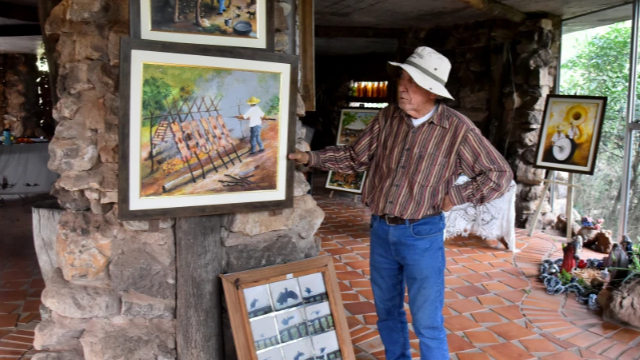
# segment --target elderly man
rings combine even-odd
[[[348,146],[327,148],[318,152],[289,154],[289,158],[310,166],[342,172],[357,172],[369,170],[369,176],[363,192],[363,200],[373,213],[371,221],[371,279],[378,319],[378,329],[385,347],[387,360],[411,360],[407,320],[403,306],[406,283],[408,288],[409,304],[413,320],[413,328],[420,341],[421,359],[440,360],[449,359],[446,333],[443,326],[444,280],[445,261],[443,231],[445,227],[443,211],[449,211],[453,206],[469,202],[481,204],[499,197],[507,191],[513,176],[510,167],[468,118],[437,101],[439,96],[452,98],[445,86],[451,66],[449,60],[429,47],[419,47],[404,64],[390,63],[403,69],[398,86],[398,104],[383,108],[354,143]],[[454,182],[463,173],[472,180],[454,187]]]

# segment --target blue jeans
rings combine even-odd
[[[261,125],[256,125],[258,126],[251,127],[250,130],[250,145],[251,143],[250,153],[254,153],[255,152],[256,142],[260,149],[261,150],[265,149],[264,148],[263,143],[260,137],[261,129]]]
[[[445,226],[444,215],[440,214],[422,219],[416,223],[400,225],[390,225],[380,217],[373,214],[371,222],[371,255],[370,262],[372,287],[378,318],[377,327],[385,347],[387,360],[411,360],[407,319],[403,304],[406,283],[409,293],[409,304],[413,320],[413,328],[419,339],[421,360],[449,360],[449,354],[442,310],[444,303],[444,276],[445,264],[443,233]]]

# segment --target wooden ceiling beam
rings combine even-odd
[[[397,28],[381,28],[359,27],[337,26],[315,26],[315,37],[320,38],[389,38],[396,39],[402,36],[406,35],[406,30]]]
[[[0,0],[0,17],[4,18],[17,20],[37,23],[39,22],[38,9],[36,6],[28,6]]]
[[[459,0],[473,7],[482,11],[490,14],[497,17],[506,19],[515,22],[521,22],[525,20],[527,16],[526,14],[512,7],[503,4],[497,1],[493,0]]]

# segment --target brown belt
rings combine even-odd
[[[436,213],[427,215],[421,219],[406,219],[399,217],[391,215],[383,215],[379,217],[384,220],[388,225],[404,225],[408,223],[408,224],[412,224],[417,222],[423,219],[435,216],[438,216],[442,213],[440,212]]]

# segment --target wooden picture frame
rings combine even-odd
[[[606,109],[607,97],[564,95],[549,95],[546,100],[546,104],[542,121],[539,140],[537,146],[535,167],[559,171],[592,175],[594,174],[599,143]]]
[[[274,0],[222,0],[222,4],[226,5],[226,9],[219,15],[220,0],[198,1],[201,10],[197,14],[195,8],[188,11],[181,6],[180,0],[175,0],[173,5],[167,1],[155,0],[133,0],[129,2],[131,38],[182,43],[264,49],[270,52],[274,50],[275,35],[274,20]],[[174,10],[171,14],[162,10]],[[170,5],[173,9],[164,9]],[[195,20],[199,15],[200,21]]]
[[[304,352],[297,358],[304,359],[325,355],[327,359],[355,360],[355,357],[334,268],[330,255],[295,262],[231,274],[220,275],[223,284],[235,345],[239,359],[263,360],[269,357],[273,360],[295,360],[291,353]]]
[[[297,77],[297,57],[246,49],[170,43],[123,38],[121,42],[120,77],[119,172],[119,216],[121,220],[151,219],[291,208],[293,204],[293,164],[286,156],[295,150]],[[265,108],[255,138],[263,140],[263,147],[256,140],[255,149],[251,144],[252,120],[241,121],[239,114],[245,114],[259,98],[266,100],[256,106]]]

